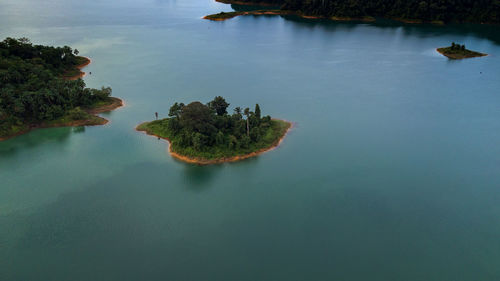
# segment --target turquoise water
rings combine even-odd
[[[383,21],[375,23],[336,23],[275,16],[241,17],[220,23],[199,19],[206,14],[231,10],[231,6],[206,0],[94,1],[58,0],[5,0],[0,2],[0,38],[26,36],[38,44],[71,45],[93,60],[84,81],[91,87],[111,86],[115,96],[125,99],[126,106],[103,116],[111,120],[107,126],[40,130],[0,143],[0,280],[7,280],[382,280],[475,280],[500,280],[500,32],[496,26],[460,25],[446,26],[412,25]],[[208,101],[220,94],[234,106],[261,105],[263,113],[295,122],[295,127],[278,149],[253,159],[231,164],[199,167],[179,162],[168,156],[166,142],[134,131],[135,125],[154,118],[154,111],[165,117],[172,102]],[[471,49],[491,54],[483,58],[451,62],[434,50],[453,41],[465,44]]]

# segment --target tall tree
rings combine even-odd
[[[261,118],[261,112],[259,104],[256,104],[255,107],[255,115],[259,121]]]
[[[228,108],[230,104],[226,102],[226,101],[223,97],[219,96],[217,96],[210,102],[209,102],[208,106],[217,113],[217,115],[221,116],[227,114],[227,108]]]

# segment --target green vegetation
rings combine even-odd
[[[368,17],[379,17],[395,19],[410,22],[437,22],[441,23],[454,22],[495,23],[500,23],[500,2],[496,0],[407,0],[399,0],[267,0],[266,3],[281,6],[281,10],[286,11],[292,11],[299,15],[302,15],[327,18],[354,19],[362,19]],[[255,0],[238,0],[233,2],[237,4],[255,2]],[[229,0],[224,0],[225,3],[232,2]]]
[[[91,125],[102,119],[88,114],[97,105],[116,103],[116,99],[110,98],[112,88],[92,89],[86,88],[84,81],[80,79],[72,81],[63,78],[63,76],[71,76],[79,72],[78,66],[88,61],[86,58],[77,56],[79,52],[67,46],[61,47],[53,47],[38,45],[34,45],[26,38],[16,39],[8,38],[0,43],[0,139],[4,139],[27,131],[31,128],[61,125],[68,121],[85,120]]]
[[[232,18],[243,14],[243,12],[231,12],[225,13],[227,12],[221,12],[221,13],[210,15],[209,15],[203,18],[210,20],[220,21]]]
[[[236,107],[231,115],[227,113],[228,104],[223,97],[217,97],[206,105],[199,102],[193,102],[187,105],[176,103],[170,108],[169,114],[170,118],[144,123],[138,126],[137,130],[168,139],[171,144],[171,151],[190,158],[206,160],[218,160],[255,153],[276,146],[290,127],[290,123],[285,121],[271,119],[270,116],[261,117],[261,109],[257,103],[253,112],[248,108],[243,109]]]
[[[234,17],[244,15],[280,15],[287,14],[287,12],[286,11],[276,10],[254,10],[252,11],[243,11],[227,12],[223,12],[206,16],[203,18],[206,19],[216,21],[221,21],[233,18]]]
[[[453,59],[462,59],[466,58],[479,57],[486,56],[487,54],[477,52],[465,49],[465,45],[456,44],[454,41],[450,47],[438,48],[437,51],[447,57]]]

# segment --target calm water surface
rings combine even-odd
[[[1,0],[0,5],[0,38],[25,36],[40,44],[71,45],[93,59],[84,82],[90,87],[110,86],[127,106],[104,116],[112,121],[107,126],[40,130],[0,143],[0,281],[15,280],[183,280],[374,280],[387,281],[500,280],[500,32],[498,27],[466,25],[454,26],[407,25],[384,21],[373,24],[314,21],[275,16],[243,17],[224,22],[211,22],[199,19],[206,14],[232,10],[231,6],[204,0],[177,1],[173,0],[80,1],[74,0]],[[168,155],[166,142],[134,131],[136,124],[153,118],[156,111],[165,117],[172,102],[208,101],[216,95],[224,95],[233,106],[248,106],[259,102],[264,113],[297,123],[280,148],[254,159],[233,164],[200,167],[177,162]],[[464,43],[472,49],[491,54],[487,57],[453,62],[437,54],[434,48],[447,45],[452,41]]]

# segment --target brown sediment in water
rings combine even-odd
[[[24,134],[29,132],[33,130],[46,128],[65,127],[93,126],[104,125],[110,122],[109,120],[95,115],[104,112],[108,112],[123,106],[124,104],[122,100],[115,97],[109,97],[112,99],[112,103],[91,109],[85,110],[88,113],[94,115],[98,120],[74,120],[62,123],[58,123],[52,124],[48,123],[34,124],[30,125],[27,129],[16,133],[16,134],[4,137],[0,137],[0,141],[2,141]]]
[[[260,149],[260,150],[246,154],[234,156],[215,159],[208,159],[193,157],[182,155],[172,151],[172,147],[170,139],[154,134],[150,133],[145,130],[141,130],[136,127],[136,130],[140,132],[144,132],[145,134],[155,136],[162,139],[167,140],[168,144],[168,150],[171,156],[176,159],[187,163],[200,165],[204,165],[219,164],[239,161],[257,156],[275,149],[281,144],[288,133],[293,127],[294,123],[284,120],[280,120],[286,122],[289,126],[280,138],[276,141],[269,147]]]
[[[82,64],[76,66],[74,67],[80,71],[80,73],[79,74],[72,76],[68,77],[64,77],[64,79],[71,80],[76,80],[80,78],[82,78],[87,74],[84,72],[80,70],[87,66],[91,63],[91,59],[87,58],[89,57],[84,57],[86,60],[86,62]]]

